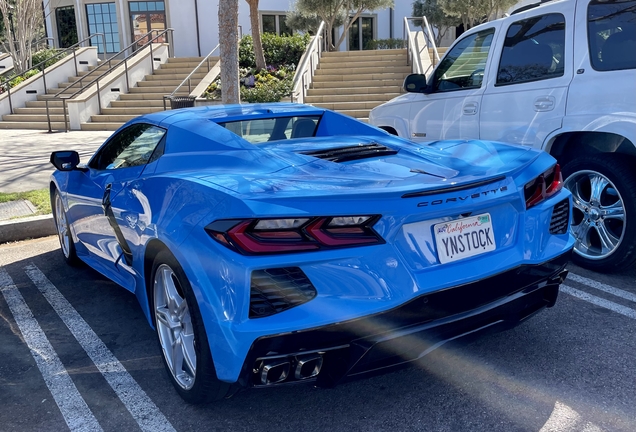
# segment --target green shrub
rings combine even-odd
[[[295,66],[282,66],[278,68],[270,66],[258,72],[253,68],[243,68],[239,69],[241,101],[251,103],[276,102],[290,95],[294,74]],[[206,90],[205,97],[208,99],[217,100],[221,98],[221,88],[220,77],[217,78]]]
[[[380,39],[368,41],[365,45],[365,50],[391,49],[398,49],[407,47],[404,40],[400,39]]]
[[[311,37],[309,34],[288,36],[280,36],[269,33],[263,33],[261,37],[266,64],[276,67],[284,65],[297,65],[309,42]],[[252,68],[256,67],[253,50],[253,41],[251,36],[246,36],[241,39],[239,46],[239,67]]]
[[[54,64],[65,56],[54,57],[63,50],[59,49],[54,49],[46,48],[36,52],[32,56],[32,65],[35,66],[41,63],[47,61],[44,64],[39,66],[40,71],[41,70]]]

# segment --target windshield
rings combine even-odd
[[[303,138],[315,136],[316,129],[321,116],[291,116],[289,117],[284,117],[252,119],[217,123],[222,126],[251,143],[255,144],[274,141],[296,138]]]

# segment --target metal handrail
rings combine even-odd
[[[421,58],[415,47],[415,42],[413,34],[409,28],[408,21],[413,21],[418,20],[422,21],[421,25],[423,34],[426,38],[426,47],[428,53],[428,48],[432,48],[434,56],[431,62],[433,66],[440,61],[440,57],[434,41],[434,37],[430,26],[426,17],[422,16],[423,17],[404,17],[404,29],[403,36],[407,41],[407,50],[408,54],[407,59],[407,64],[410,64],[410,60],[414,58],[418,60],[414,63],[415,69],[413,72],[423,74],[425,73],[423,66],[421,62]],[[407,31],[408,33],[408,39],[407,36]]]
[[[409,20],[422,19],[420,18],[416,18],[404,17],[403,26],[403,37],[407,42],[407,65],[413,64],[415,70],[411,69],[414,73],[423,74],[423,68],[419,54],[416,49],[415,42],[413,35],[409,28],[408,22]]]
[[[155,32],[159,33],[159,30],[152,30],[141,36],[139,38],[106,60],[108,63],[108,72],[119,66],[123,62],[126,69],[126,76],[127,88],[129,88],[129,79],[127,71],[127,60],[135,54],[136,50],[133,51],[120,61],[114,66],[112,65],[113,59],[137,45],[138,42],[144,38],[150,36]],[[70,85],[61,90],[52,97],[57,98],[61,94],[78,84],[83,84],[84,79],[88,77],[88,74],[81,77]],[[81,86],[82,90],[93,83],[91,82],[85,86]],[[148,42],[141,47],[144,48],[148,45]],[[161,34],[161,35],[168,31],[164,30]],[[104,53],[106,53],[105,45],[104,47]],[[159,38],[159,34],[154,38]],[[154,70],[154,62],[153,64],[153,72]]]
[[[72,50],[74,59],[75,71],[77,75],[78,71],[76,53],[76,48],[80,48],[80,45],[94,37],[101,36],[103,41],[104,47],[105,49],[106,43],[105,38],[103,33],[94,33],[62,51],[30,68],[19,75],[13,76],[9,79],[7,79],[3,82],[0,82],[0,87],[19,77],[23,77],[32,70],[39,69],[48,62],[58,57],[62,58],[65,57],[68,52]],[[11,87],[7,85],[6,89],[8,94],[10,113],[13,114],[13,109],[11,95]],[[45,90],[47,89],[46,80],[46,67],[42,67],[41,71]]]
[[[155,32],[158,34],[152,38],[112,67],[111,62],[109,58],[109,68],[103,73],[73,93],[69,95],[60,96],[77,82],[81,82],[84,77],[57,93],[50,98],[46,98],[46,109],[49,132],[52,132],[50,114],[49,101],[55,99],[62,100],[63,104],[64,121],[66,130],[68,133],[68,116],[66,108],[67,100],[71,99],[81,93],[94,84],[97,84],[97,93],[98,105],[101,115],[101,100],[99,80],[110,73],[123,63],[125,67],[126,80],[127,86],[127,91],[130,91],[127,60],[136,54],[136,52],[150,46],[150,58],[152,71],[154,72],[154,62],[152,45],[155,40],[167,34],[172,34],[175,29],[169,28],[160,32],[157,30],[153,30],[143,35],[140,39],[150,35]],[[119,55],[137,43],[137,40],[116,54]],[[170,49],[172,37],[168,37],[169,51],[169,57],[172,50]]]
[[[422,18],[426,28],[428,42],[433,49],[434,55],[435,55],[434,60],[435,60],[434,64],[439,63],[440,59],[440,58],[431,29],[427,19],[424,15]]]
[[[326,22],[322,21],[316,33],[302,57],[298,67],[296,70],[292,84],[291,101],[294,102],[295,95],[298,94],[299,96],[296,100],[300,103],[304,103],[307,89],[312,82],[314,72],[318,66],[322,55],[323,47],[322,40]],[[314,56],[318,57],[314,65]],[[307,80],[305,77],[308,75]]]
[[[209,73],[211,69],[210,64],[210,58],[213,53],[221,46],[218,43],[217,46],[213,48],[189,74],[175,89],[170,95],[163,95],[163,103],[164,111],[167,110],[166,100],[171,99],[182,86],[187,82],[189,94],[192,92],[191,83],[191,78],[198,69],[205,63],[207,63],[207,70]]]

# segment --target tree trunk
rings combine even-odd
[[[266,68],[266,64],[262,45],[260,23],[258,11],[259,0],[246,0],[249,5],[252,36],[256,67],[257,71],[259,71]]]
[[[0,12],[3,16],[3,20],[5,35],[4,50],[9,52],[13,60],[15,71],[19,74],[27,70],[31,67],[31,43],[38,38],[39,32],[44,18],[42,8],[42,2],[39,0],[16,0],[14,3],[7,0],[0,0]],[[9,5],[13,5],[13,9],[10,10]]]
[[[220,0],[218,12],[221,67],[222,102],[225,104],[240,103],[239,81],[238,50],[238,0]]]

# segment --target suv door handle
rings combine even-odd
[[[466,103],[463,107],[463,113],[466,115],[475,115],[477,112],[478,107],[478,103],[474,102],[468,102],[470,103]]]
[[[534,107],[535,111],[539,112],[550,111],[554,109],[555,105],[555,98],[552,96],[544,96],[534,99]]]

